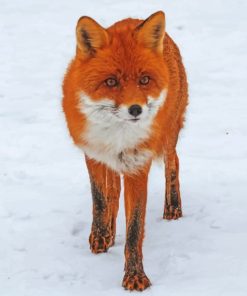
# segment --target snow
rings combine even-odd
[[[82,15],[89,15],[105,26],[125,17],[136,17],[143,18],[160,9],[166,12],[167,30],[180,47],[188,73],[190,88],[190,102],[185,129],[181,133],[178,148],[181,166],[180,173],[184,218],[169,222],[162,220],[164,196],[163,165],[154,165],[150,175],[144,251],[144,268],[153,285],[143,295],[160,295],[181,296],[208,295],[212,296],[247,295],[247,226],[246,170],[247,162],[246,78],[247,74],[246,1],[215,0],[203,1],[184,0],[162,1],[127,0],[123,1],[104,0],[16,1],[0,0],[0,6],[0,164],[0,295],[6,296],[107,295],[127,295],[120,285],[123,277],[125,228],[123,197],[118,219],[116,245],[106,254],[94,255],[90,253],[88,242],[91,219],[91,202],[89,181],[82,154],[74,146],[68,134],[61,108],[61,83],[66,66],[74,54],[75,44],[74,29],[78,18]]]

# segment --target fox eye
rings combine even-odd
[[[143,85],[147,85],[149,82],[150,81],[150,77],[146,75],[144,76],[142,76],[139,81],[140,84]]]
[[[105,84],[109,87],[114,87],[118,85],[118,83],[117,79],[116,79],[112,77],[109,78],[105,80]]]

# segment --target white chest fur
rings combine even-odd
[[[83,93],[80,94],[80,102],[79,106],[80,111],[86,115],[87,121],[87,126],[86,130],[82,135],[83,142],[87,143],[80,146],[88,157],[96,160],[105,164],[114,170],[120,173],[129,172],[134,173],[138,171],[146,162],[152,158],[152,151],[145,149],[135,149],[138,145],[149,138],[151,131],[151,127],[153,119],[156,114],[158,109],[163,102],[164,104],[165,94],[163,91],[159,98],[154,100],[150,97],[148,104],[144,107],[139,121],[135,122],[129,120],[129,116],[127,108],[121,105],[116,111],[114,104],[111,100],[105,99],[95,102]]]

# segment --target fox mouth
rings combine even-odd
[[[129,119],[129,121],[134,122],[136,122],[140,120],[140,118],[131,118],[133,119]]]

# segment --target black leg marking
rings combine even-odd
[[[127,246],[129,250],[133,250],[137,247],[137,243],[139,238],[140,232],[140,214],[139,209],[136,209],[134,212],[132,220],[128,228],[127,242]]]
[[[177,208],[179,206],[178,195],[176,188],[176,184],[175,184],[177,176],[176,171],[172,171],[170,177],[171,182],[170,195],[171,205],[175,208]]]
[[[89,240],[91,247],[91,249],[95,252],[106,252],[108,247],[112,244],[113,241],[111,227],[111,221],[107,221],[107,223],[104,221],[106,221],[104,215],[108,215],[107,210],[108,210],[107,205],[107,201],[103,194],[97,187],[92,178],[91,179],[90,177],[93,202],[93,219],[92,228]]]
[[[136,208],[133,214],[132,219],[128,227],[126,244],[125,249],[128,253],[128,258],[126,263],[125,270],[130,274],[135,274],[138,272],[143,270],[143,267],[141,258],[138,253],[137,246],[138,248],[138,241],[140,240],[141,230],[141,224],[140,226],[141,220],[141,216],[140,209]]]
[[[141,210],[138,206],[134,211],[132,215],[131,220],[128,227],[127,237],[125,249],[126,260],[125,267],[125,273],[122,284],[123,287],[128,290],[135,290],[142,291],[151,285],[150,281],[147,277],[143,269],[142,258],[142,253],[138,252],[139,247],[138,245],[140,241],[142,232]]]
[[[173,183],[171,186],[171,194],[170,192],[171,196],[171,205],[175,208],[177,208],[179,206],[178,201],[178,194],[176,190],[176,187]]]
[[[169,178],[169,182],[166,183],[166,186],[171,186],[166,190],[165,205],[164,214],[164,218],[169,220],[172,219],[177,219],[182,216],[181,204],[180,203],[179,197],[179,193],[177,190],[176,182],[177,180],[177,172],[174,170],[173,169],[168,177]]]
[[[104,212],[106,209],[106,203],[105,198],[101,192],[98,189],[93,181],[91,179],[91,188],[93,201],[96,212]]]

